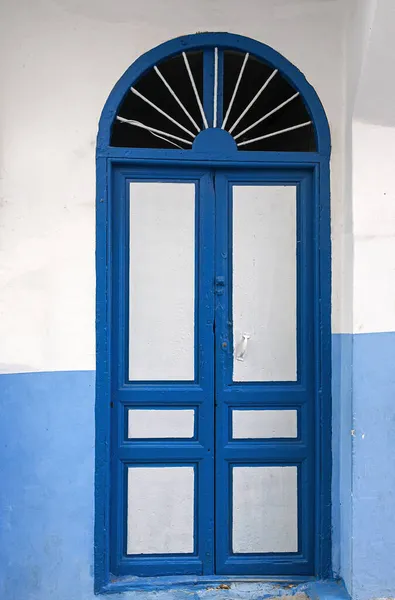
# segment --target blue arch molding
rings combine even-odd
[[[315,227],[313,235],[316,240],[314,282],[316,300],[313,317],[316,323],[316,343],[319,350],[316,360],[316,405],[315,428],[320,432],[315,467],[317,486],[315,493],[316,517],[316,538],[315,561],[317,578],[332,577],[331,555],[331,302],[330,180],[329,176],[330,132],[324,109],[315,91],[301,72],[279,53],[266,45],[243,36],[225,33],[206,33],[185,36],[171,40],[149,51],[134,62],[114,87],[102,111],[97,141],[96,219],[96,441],[95,500],[95,593],[124,591],[130,589],[154,589],[191,583],[188,578],[168,577],[157,583],[139,578],[117,579],[110,574],[110,521],[109,510],[111,490],[111,431],[110,344],[112,259],[111,240],[112,184],[113,176],[123,167],[143,165],[155,168],[161,165],[191,165],[209,167],[287,168],[308,169],[313,173]],[[122,100],[134,82],[161,60],[189,50],[216,47],[223,49],[233,49],[249,52],[277,69],[301,94],[314,125],[318,152],[288,152],[238,151],[231,138],[225,139],[225,132],[214,140],[215,130],[207,131],[204,136],[211,143],[209,152],[203,138],[197,140],[192,150],[110,147],[111,127]],[[203,585],[233,578],[217,576],[194,578],[195,582]],[[288,582],[307,578],[288,578]]]
[[[314,89],[307,81],[304,75],[289,61],[283,56],[272,48],[262,43],[247,37],[228,33],[203,33],[179,37],[164,43],[149,51],[137,59],[127,70],[114,87],[105,105],[101,115],[97,140],[97,155],[107,155],[106,151],[110,146],[111,127],[124,97],[134,83],[164,58],[170,58],[185,51],[216,47],[223,49],[232,49],[251,53],[273,67],[278,69],[287,81],[300,92],[315,129],[318,152],[321,156],[330,156],[330,131],[324,109],[318,96]],[[139,154],[138,149],[131,149],[124,148],[118,149],[117,156],[123,154],[129,157],[134,153]],[[185,151],[172,150],[172,155],[179,155]],[[256,155],[257,151],[250,154]]]

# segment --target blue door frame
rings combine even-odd
[[[216,454],[220,477],[227,483],[230,479],[229,464],[248,462],[271,464],[283,463],[300,465],[299,482],[304,495],[300,515],[302,537],[298,554],[293,556],[266,556],[264,561],[251,555],[247,562],[230,555],[230,536],[218,537],[215,551],[213,531],[214,520],[221,529],[221,513],[214,518],[214,498],[198,485],[196,499],[202,512],[196,533],[201,543],[192,556],[170,556],[167,573],[200,574],[202,581],[209,581],[212,573],[245,575],[278,576],[283,572],[288,579],[308,576],[327,577],[331,575],[331,413],[330,384],[331,380],[330,301],[331,281],[329,183],[330,138],[328,124],[320,101],[301,73],[283,57],[270,48],[253,40],[228,34],[203,34],[173,40],[149,52],[132,65],[115,87],[103,111],[99,130],[97,152],[97,343],[95,533],[95,592],[116,591],[133,587],[133,583],[122,580],[122,575],[143,574],[165,574],[158,558],[141,559],[136,567],[124,553],[125,467],[128,461],[158,463],[168,460],[175,464],[194,464],[214,486],[213,426],[196,432],[196,440],[171,443],[159,462],[157,449],[138,441],[133,450],[125,441],[125,407],[130,399],[125,367],[126,337],[116,332],[125,332],[127,280],[121,276],[125,271],[125,253],[127,213],[120,217],[122,209],[127,210],[126,181],[132,177],[197,181],[202,192],[197,203],[200,211],[198,240],[208,250],[204,256],[196,256],[201,275],[195,284],[205,287],[219,269],[229,273],[230,266],[208,259],[209,251],[216,257],[229,232],[215,228],[213,177],[216,172],[216,187],[226,199],[228,181],[234,179],[266,180],[298,183],[298,206],[311,202],[301,231],[311,249],[302,260],[311,276],[305,285],[298,285],[298,297],[312,298],[310,307],[305,301],[300,315],[312,324],[298,338],[298,356],[304,360],[314,347],[310,371],[302,370],[295,385],[264,385],[265,405],[289,406],[289,391],[293,394],[292,406],[297,406],[301,435],[295,442],[254,444],[246,450],[244,442],[229,443],[230,419],[225,407],[233,403],[229,352],[217,351],[216,397],[221,400],[217,409]],[[109,145],[111,127],[117,108],[133,81],[162,57],[184,50],[212,46],[233,47],[252,52],[281,70],[302,94],[315,126],[318,152],[239,152],[235,149],[206,144],[191,151],[115,148]],[[205,360],[200,361],[194,384],[183,390],[189,396],[186,405],[196,401],[197,411],[214,411],[214,393],[211,403],[199,403],[199,396],[215,382],[203,363],[214,360],[214,339],[209,314],[214,308],[214,291],[201,289],[196,296],[206,293],[213,300],[206,303],[204,318],[197,321]],[[217,312],[217,345],[226,340],[233,348],[226,322],[226,303],[222,314]],[[139,390],[138,383],[133,391],[133,403],[152,402],[151,389]],[[220,489],[218,501],[227,506],[230,500],[225,487]],[[225,220],[228,201],[222,201],[216,210]],[[241,395],[255,401],[246,388]],[[309,403],[312,409],[307,416],[305,408]]]

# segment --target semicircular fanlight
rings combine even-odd
[[[113,125],[111,139],[111,146],[138,148],[191,149],[196,136],[204,129],[221,128],[233,136],[239,150],[272,151],[316,151],[314,127],[301,96],[280,72],[249,53],[214,48],[188,52],[166,59],[143,75],[124,97]]]

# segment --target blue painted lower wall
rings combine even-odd
[[[94,418],[95,376],[93,372],[51,372],[0,376],[0,469],[1,475],[0,498],[1,519],[0,524],[0,598],[6,600],[79,600],[92,599],[94,487]]]
[[[343,578],[350,593],[355,600],[368,600],[376,598],[393,598],[395,594],[395,332],[350,335],[336,335],[332,336],[333,474],[332,488],[333,508],[333,564],[335,573]]]
[[[93,600],[94,438],[94,372],[55,372],[0,375],[0,598],[11,600]],[[395,596],[395,333],[333,335],[333,559],[335,571],[343,577],[356,600]],[[137,598],[148,595],[134,592],[122,596]],[[179,591],[174,597],[184,598]]]
[[[395,597],[395,332],[355,336],[353,346],[353,415],[354,419],[353,456],[353,548],[352,563],[354,596],[360,598],[383,597]]]
[[[351,513],[352,467],[352,438],[351,433],[353,420],[352,415],[352,363],[353,341],[354,336],[350,334],[332,335],[332,456],[333,460],[332,469],[332,496],[333,500],[332,509],[332,550],[333,570],[336,576],[343,578],[348,589],[351,590],[352,584],[352,517]]]

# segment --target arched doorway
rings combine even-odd
[[[111,94],[101,117],[97,151],[98,178],[97,461],[97,572],[102,586],[111,574],[147,576],[174,575],[287,576],[328,575],[330,566],[330,327],[329,129],[318,97],[299,71],[275,51],[253,40],[229,34],[200,34],[169,41],[140,58],[125,74]]]

